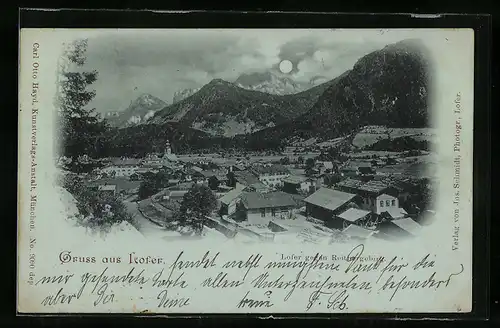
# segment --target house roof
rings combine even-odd
[[[298,206],[299,202],[292,195],[279,191],[275,192],[264,193],[254,192],[249,192],[241,194],[242,201],[245,207],[248,209],[271,208],[276,207],[292,207]]]
[[[94,185],[100,186],[109,185],[115,185],[117,189],[122,190],[129,190],[134,189],[139,187],[141,182],[139,181],[131,181],[127,179],[121,178],[105,178],[107,179],[102,179],[94,181],[89,184]]]
[[[174,154],[166,154],[163,156],[163,160],[164,159],[171,161],[178,161],[178,157]]]
[[[374,169],[370,166],[360,166],[359,168],[358,166],[358,171],[362,173],[370,173],[374,172]]]
[[[253,184],[260,183],[259,179],[253,174],[250,172],[245,170],[243,171],[238,171],[234,172],[235,178],[240,183],[248,186]]]
[[[396,218],[394,219],[400,218],[408,214],[403,208],[388,208],[385,212],[389,214],[391,218]]]
[[[246,166],[242,164],[236,164],[232,166],[234,166],[234,167],[240,170],[241,170],[241,171],[246,169]]]
[[[250,185],[244,187],[247,189],[248,191],[248,189],[260,192],[264,192],[270,190],[270,188],[264,184],[260,182],[255,182],[257,183],[248,184]]]
[[[289,176],[285,178],[281,181],[284,182],[294,184],[299,184],[307,181],[309,179],[303,176]]]
[[[348,179],[350,178],[346,179],[337,183],[337,186],[340,187],[355,188],[359,188],[364,182],[354,179]]]
[[[337,184],[338,187],[345,187],[350,188],[358,192],[363,193],[374,194],[379,195],[388,191],[388,190],[395,189],[387,184],[386,182],[376,180],[372,180],[368,182],[363,182],[359,180],[353,179],[347,179],[342,181]]]
[[[203,170],[203,169],[197,166],[193,165],[190,169],[191,169],[197,172],[202,172]]]
[[[354,222],[364,217],[370,213],[369,211],[362,210],[354,208],[350,208],[338,216],[341,217],[341,218],[350,222]]]
[[[220,181],[224,181],[228,180],[228,178],[226,174],[218,173],[216,176],[216,178]]]
[[[241,195],[245,187],[244,185],[237,183],[235,188],[230,191],[220,198],[220,201],[225,204],[229,204],[230,203],[235,199]]]
[[[218,170],[205,170],[200,173],[207,178],[214,176],[218,178],[223,175],[225,175],[224,173]]]
[[[304,202],[308,203],[325,208],[330,210],[334,210],[348,202],[352,200],[356,195],[340,191],[327,188],[321,188],[305,199]]]
[[[342,168],[341,167],[340,171],[345,172],[356,172],[357,170],[357,168],[350,166],[346,166]]]
[[[326,162],[323,162],[323,166],[327,169],[333,169],[333,167],[334,167],[332,162],[330,161]]]
[[[366,229],[357,225],[353,224],[351,224],[341,232],[351,237],[357,238],[361,238],[365,239],[371,236],[374,232],[373,230]]]
[[[385,191],[385,190],[390,187],[385,183],[381,181],[373,180],[361,185],[359,188],[360,190],[372,193],[381,193]]]
[[[415,185],[412,183],[408,181],[400,180],[396,180],[389,184],[395,188],[399,191],[402,192],[411,190],[415,188]]]
[[[182,197],[189,191],[187,190],[168,190],[166,193],[167,196],[172,197]]]
[[[111,164],[114,166],[137,166],[139,165],[141,161],[140,159],[131,158],[129,159],[113,159],[111,160]]]
[[[98,188],[98,190],[105,191],[115,191],[116,189],[116,185],[99,185]]]
[[[252,167],[252,169],[255,173],[260,174],[289,174],[289,170],[284,166],[282,165],[276,164],[271,166],[267,166],[257,165]]]
[[[393,224],[413,235],[417,235],[421,230],[422,228],[420,225],[410,218],[406,218],[402,219],[399,219],[391,221]]]

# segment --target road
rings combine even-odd
[[[125,207],[126,205],[127,210],[137,222],[139,227],[139,230],[145,237],[150,238],[161,239],[164,237],[169,237],[173,235],[178,235],[170,231],[166,230],[152,222],[143,216],[138,209],[138,203],[129,201],[124,201]]]

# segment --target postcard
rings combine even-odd
[[[451,313],[472,311],[472,231],[474,34],[472,29],[21,29],[19,69],[18,260],[18,313],[71,313],[242,314],[403,313]]]

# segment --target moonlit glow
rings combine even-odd
[[[291,72],[293,68],[293,65],[291,61],[287,60],[284,60],[280,62],[279,67],[280,71],[285,74],[287,74]]]

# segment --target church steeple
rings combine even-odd
[[[168,155],[172,154],[171,146],[169,141],[167,141],[165,148],[165,154]]]

